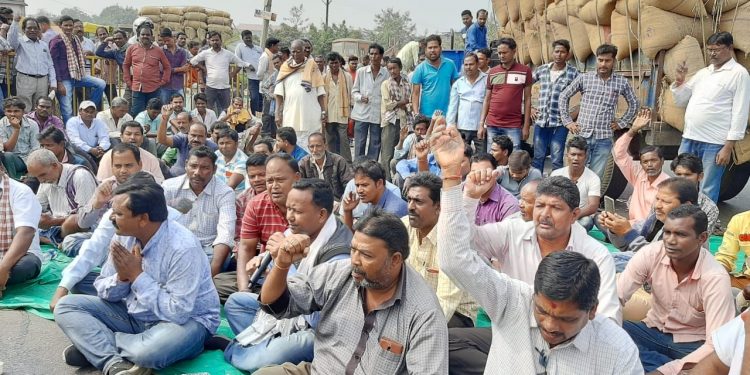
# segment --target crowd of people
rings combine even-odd
[[[499,65],[491,67],[485,24],[488,11],[462,12],[467,47],[461,68],[442,55],[442,40],[437,34],[410,43],[396,56],[384,56],[384,47],[372,43],[361,65],[358,56],[315,55],[310,41],[267,39],[264,50],[254,45],[252,33],[246,30],[234,53],[224,49],[220,33],[208,33],[205,49],[146,20],[136,25],[137,40],[129,42],[124,31],[97,30],[98,44],[79,35],[76,20],[63,15],[57,22],[63,34],[53,35],[47,19],[11,17],[7,40],[16,53],[17,95],[4,98],[0,138],[0,289],[37,278],[43,265],[42,243],[72,258],[50,303],[56,322],[71,342],[63,357],[70,366],[94,366],[108,375],[147,374],[209,350],[222,350],[228,364],[258,374],[448,374],[506,373],[533,374],[738,374],[748,370],[745,337],[750,320],[739,312],[750,304],[750,269],[734,273],[737,256],[750,251],[750,210],[732,217],[715,257],[708,249],[708,238],[718,225],[718,191],[735,143],[745,136],[750,102],[750,75],[732,56],[733,35],[720,31],[707,39],[710,65],[688,78],[685,64],[678,65],[671,91],[687,109],[681,150],[666,173],[664,151],[651,145],[628,151],[654,117],[640,102],[627,79],[615,72],[617,48],[606,43],[596,50],[596,70],[583,73],[569,63],[570,42],[553,41],[553,61],[533,69],[516,61],[517,42],[507,37],[496,41]],[[607,207],[601,179],[610,157],[632,187],[625,216]],[[90,53],[103,57],[101,68],[117,78],[119,68],[128,89],[102,109],[102,95],[112,83],[92,76],[83,57]],[[242,68],[248,73],[248,97],[232,97],[228,82]],[[74,117],[71,107],[77,87],[92,87]],[[201,87],[187,112],[183,88],[186,81]],[[234,338],[216,335],[222,307]],[[613,253],[589,232],[598,231],[618,250]],[[56,95],[62,117],[56,117],[50,89]],[[532,101],[532,85],[540,85],[538,101]],[[616,116],[620,96],[628,105]],[[581,105],[571,106],[571,98],[579,93]]]

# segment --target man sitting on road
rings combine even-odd
[[[343,221],[348,227],[353,228],[354,221],[358,219],[355,212],[365,215],[369,211],[376,208],[381,208],[399,217],[403,217],[408,213],[406,203],[398,192],[394,194],[392,190],[386,188],[385,174],[381,165],[373,160],[365,159],[354,166],[354,183],[356,187],[356,193],[352,191],[345,195],[341,207]],[[361,203],[365,206],[359,207]]]
[[[568,166],[552,171],[551,176],[562,176],[568,178],[575,183],[579,190],[580,196],[580,209],[578,221],[587,231],[591,230],[594,225],[594,217],[600,205],[601,189],[600,177],[595,174],[592,170],[585,166],[588,152],[588,144],[584,138],[577,136],[573,136],[567,143],[566,157],[568,162]]]
[[[162,183],[165,178],[162,172],[159,159],[153,154],[147,150],[141,147],[144,142],[144,134],[142,126],[137,121],[125,121],[120,128],[120,139],[122,143],[130,144],[138,148],[140,152],[140,159],[142,163],[143,170],[153,175],[157,183]],[[97,181],[103,181],[113,176],[112,163],[111,164],[112,154],[112,149],[103,155],[99,165],[97,176]]]

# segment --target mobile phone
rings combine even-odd
[[[604,199],[605,206],[605,210],[606,212],[614,214],[615,212],[615,203],[614,199],[608,196],[605,196]]]

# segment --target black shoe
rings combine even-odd
[[[106,375],[147,375],[151,374],[151,370],[147,368],[143,368],[133,364],[129,361],[125,360],[120,361],[115,363],[108,368]]]
[[[79,367],[87,367],[92,366],[91,364],[85,357],[74,345],[70,345],[64,350],[63,354],[64,362],[70,366]]]
[[[204,344],[204,350],[218,350],[225,351],[227,347],[231,342],[229,338],[222,336],[218,335],[214,335],[206,340]]]

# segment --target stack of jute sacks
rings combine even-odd
[[[165,28],[169,28],[174,32],[185,32],[189,40],[201,42],[205,39],[207,33],[211,31],[216,31],[221,33],[224,40],[231,38],[233,32],[232,25],[232,20],[230,14],[224,11],[210,9],[198,6],[176,7],[156,7],[149,6],[143,7],[139,10],[139,15],[149,17],[154,23],[157,29]]]

